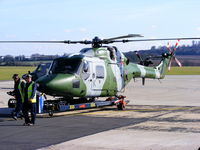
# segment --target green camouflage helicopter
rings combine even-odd
[[[83,41],[0,41],[6,43],[12,42],[21,43],[53,43],[76,44],[89,44],[93,46],[90,48],[84,48],[78,53],[71,54],[67,56],[61,57],[54,60],[53,61],[49,69],[49,72],[45,75],[36,80],[38,86],[38,90],[43,93],[54,96],[61,97],[67,101],[73,101],[74,98],[95,100],[95,98],[102,97],[106,97],[117,96],[119,92],[123,90],[130,81],[134,78],[142,78],[143,83],[144,85],[145,78],[162,79],[164,78],[167,67],[170,68],[172,60],[175,60],[180,67],[182,65],[175,56],[176,47],[178,46],[178,42],[172,50],[168,46],[169,53],[162,53],[160,64],[154,67],[148,67],[144,62],[140,64],[131,63],[124,55],[121,51],[120,51],[114,46],[108,46],[105,44],[135,42],[144,41],[171,40],[187,40],[200,39],[200,38],[178,38],[156,39],[149,39],[129,40],[126,38],[139,37],[143,37],[139,34],[128,34],[130,35],[116,37],[102,40],[97,37],[90,41],[87,40]]]
[[[145,78],[162,79],[164,78],[166,69],[171,66],[171,63],[174,58],[180,67],[182,65],[175,56],[175,52],[178,42],[175,46],[173,50],[168,47],[169,53],[164,53],[161,57],[161,61],[159,65],[154,67],[150,67],[138,64],[132,63],[125,57],[123,53],[119,51],[116,47],[112,46],[103,46],[103,44],[108,44],[118,42],[129,42],[142,41],[165,40],[178,40],[176,39],[154,39],[132,40],[125,40],[123,38],[138,37],[143,37],[138,34],[128,34],[130,35],[100,40],[97,36],[91,41],[56,41],[60,43],[71,44],[91,44],[93,48],[86,48],[81,50],[80,53],[77,53],[55,59],[52,64],[49,70],[48,74],[40,78],[36,81],[39,85],[38,90],[49,95],[65,97],[67,99],[73,99],[74,97],[94,99],[96,97],[103,97],[116,96],[118,92],[122,91],[129,82],[134,78],[142,78],[144,85]],[[182,39],[192,39],[190,38],[179,38]],[[123,40],[117,40],[122,38]]]

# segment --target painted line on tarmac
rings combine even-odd
[[[174,108],[163,108],[147,109],[137,109],[121,110],[98,110],[94,112],[80,112],[76,113],[76,112],[68,114],[67,113],[69,112],[62,112],[61,116],[66,115],[89,115],[102,114],[100,113],[105,114],[114,113],[121,112],[119,113],[132,112],[130,111],[137,112],[149,112],[164,111],[170,111],[185,110],[194,110],[194,108],[196,109],[198,108],[200,111],[200,107],[176,107]],[[60,115],[55,113],[56,116],[58,116]]]
[[[126,110],[123,111],[167,111],[180,110],[188,110],[192,108],[190,107],[191,108],[185,107],[180,107],[176,108],[162,108],[148,109],[138,109]],[[200,107],[199,108],[200,110]]]
[[[70,115],[68,116],[86,115],[105,114],[118,113],[135,112],[148,112],[165,111],[174,111],[195,110],[200,110],[200,107],[195,107],[197,106],[192,107],[192,106],[190,107],[177,107],[155,108],[139,109],[131,109],[123,110],[111,109],[105,110],[106,107],[102,108],[89,109],[81,110],[72,111],[60,112],[54,112],[53,117],[58,117]],[[42,114],[37,114],[37,118],[51,118],[48,113],[44,113]],[[12,118],[5,118],[2,120],[6,121],[13,120]]]
[[[137,112],[149,112],[164,111],[169,111],[184,110],[194,110],[194,108],[195,108],[195,110],[198,108],[200,111],[200,107],[183,107],[179,107],[177,108],[164,108],[148,109],[138,109],[122,110],[113,110],[115,111],[111,110],[105,110],[94,112],[84,112],[80,114],[74,114],[77,115],[87,115],[102,114],[100,113],[105,114],[107,114],[113,112],[111,113],[121,112],[123,113],[128,112],[132,112],[130,111]]]

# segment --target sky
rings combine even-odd
[[[200,37],[200,0],[133,0],[103,0],[99,1],[91,0],[0,0],[0,40],[4,40],[8,41],[15,40],[42,40],[46,41],[59,40],[90,40],[95,36],[102,38],[107,38],[130,34],[139,34],[143,35],[145,39],[148,38],[196,37]],[[80,51],[81,48],[88,47],[88,45],[43,44],[0,44],[0,56],[4,56],[10,54],[14,56],[21,55],[29,56],[36,53],[48,55],[52,55],[56,54],[61,55],[65,53],[71,53]],[[154,45],[158,46],[167,44],[167,41],[159,42],[137,42],[122,44],[124,43],[112,44],[114,45],[124,52],[143,49],[147,49]],[[187,41],[181,41],[181,44],[191,44]],[[176,41],[170,41],[172,46]]]

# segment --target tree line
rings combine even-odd
[[[0,65],[3,66],[35,66],[42,62],[51,61],[56,58],[61,57],[58,55],[43,55],[37,54],[33,54],[29,57],[24,56],[26,55],[12,56],[13,55],[0,56]]]
[[[184,66],[200,66],[200,42],[196,42],[194,41],[193,40],[192,45],[185,45],[179,46],[176,50],[176,55],[179,59],[183,65]],[[144,61],[147,58],[151,58],[155,62],[158,64],[160,62],[160,58],[159,57],[163,54],[161,53],[169,52],[167,48],[167,46],[163,46],[155,47],[157,46],[153,46],[149,49],[151,50],[141,50],[137,52],[141,55],[141,56]],[[134,62],[136,63],[140,61],[135,53],[135,51],[130,51],[123,54],[132,62]],[[172,45],[171,49],[175,48]],[[174,65],[176,65],[175,63]]]

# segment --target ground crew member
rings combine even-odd
[[[23,110],[25,121],[24,125],[26,125],[31,126],[35,124],[36,114],[36,85],[34,81],[32,81],[32,76],[30,74],[26,74],[24,77],[24,78],[26,82],[24,89],[24,99]],[[31,121],[29,118],[29,110],[31,114]]]
[[[16,107],[13,113],[12,114],[13,119],[17,120],[18,117],[22,117],[21,110],[22,112],[22,107],[24,99],[23,94],[23,89],[25,84],[24,82],[20,80],[20,78],[18,74],[14,74],[12,77],[14,81],[14,89],[13,94],[15,97],[17,102],[16,103]]]

